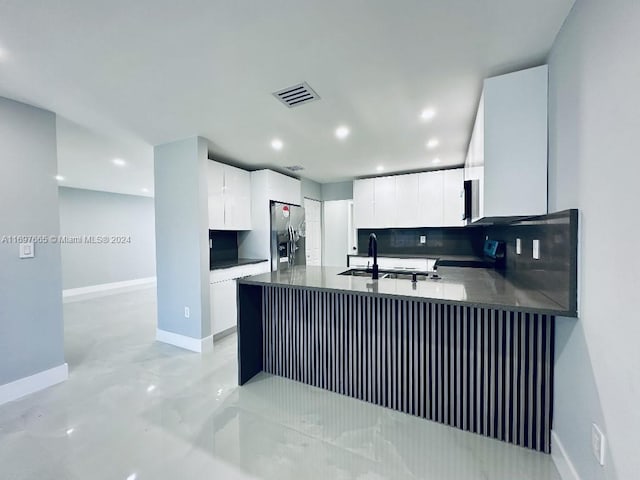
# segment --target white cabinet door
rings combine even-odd
[[[209,228],[216,230],[251,230],[251,180],[250,173],[238,168],[216,162],[210,161],[208,165],[208,198]]]
[[[416,227],[421,226],[420,215],[421,205],[419,199],[419,180],[420,174],[409,174],[405,175],[400,175],[396,177],[396,218],[395,227]]]
[[[443,176],[442,170],[433,172],[425,172],[419,174],[419,216],[420,220],[419,225],[429,227],[438,227],[443,225],[444,217],[443,195],[444,191]]]
[[[224,171],[225,181],[224,185],[225,219],[225,229],[230,230],[247,230],[251,228],[250,207],[250,173],[232,166],[224,165]]]
[[[396,213],[396,176],[389,176],[387,177],[379,177],[374,179],[374,204],[375,226],[379,228],[395,227]]]
[[[221,230],[225,228],[224,215],[224,174],[223,165],[209,160],[207,171],[208,193],[208,206],[209,228],[213,230]]]
[[[239,172],[236,178],[236,192],[237,222],[236,224],[237,230],[251,230],[251,179],[250,172],[238,169]]]
[[[477,180],[478,202],[474,193],[473,220],[486,216],[539,215],[547,212],[548,110],[548,67],[544,65],[533,68],[486,79],[481,97],[465,164],[467,170],[466,179]]]
[[[353,184],[354,222],[356,228],[375,228],[376,226],[374,212],[374,179],[364,179],[362,180],[355,180]]]
[[[267,194],[270,200],[297,205],[301,205],[302,201],[301,192],[301,181],[279,173],[268,170],[266,170],[267,184]]]
[[[464,212],[464,169],[444,170],[444,191],[443,202],[444,208],[443,217],[443,226],[464,226],[464,222],[463,218]]]
[[[235,279],[210,284],[210,296],[211,328],[214,335],[237,325],[236,283]]]
[[[306,264],[313,266],[321,266],[321,260],[322,237],[321,226],[321,202],[316,200],[305,198],[304,201],[306,232],[305,244],[306,252]]]

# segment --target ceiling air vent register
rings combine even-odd
[[[300,171],[304,169],[304,167],[297,165],[292,165],[294,166],[289,166],[283,167],[286,169],[292,172],[295,172]]]
[[[319,95],[305,82],[274,92],[273,94],[278,100],[289,108],[295,107],[320,99]]]

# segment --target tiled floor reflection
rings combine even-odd
[[[236,387],[236,352],[235,335],[215,345],[214,353],[199,355],[155,342],[155,290],[147,289],[129,293],[65,304],[66,356],[72,374],[66,383],[0,407],[0,476],[3,480],[86,479],[132,480],[161,479],[341,479],[380,480],[427,479],[560,480],[549,456],[457,430],[262,373],[243,388]]]

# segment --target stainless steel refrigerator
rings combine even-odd
[[[304,208],[294,205],[271,201],[270,207],[271,213],[271,263],[273,271],[290,269],[293,265],[306,265],[305,244],[306,229],[305,226],[305,215]]]

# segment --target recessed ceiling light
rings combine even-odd
[[[126,161],[120,158],[116,158],[112,160],[112,163],[117,166],[119,166],[121,167],[126,165]]]
[[[147,188],[142,188],[141,191],[143,193],[149,193],[149,189]]]
[[[126,480],[135,480],[137,479],[137,475],[136,473],[132,473],[132,474],[128,476]]]
[[[437,158],[433,159],[432,163],[437,164],[441,163],[441,162],[440,158],[435,157]]]
[[[151,385],[147,388],[147,392],[149,393],[153,392],[156,388],[156,386],[155,385]]]
[[[384,167],[381,165],[379,166],[375,169],[379,172],[380,172],[384,171]]]
[[[74,428],[70,428],[66,430],[66,434],[69,436],[70,435],[74,432]]]
[[[421,112],[420,117],[423,121],[427,121],[432,119],[435,117],[436,113],[435,109],[431,108],[427,108]]]
[[[432,149],[438,146],[439,145],[439,141],[437,138],[433,138],[427,141],[429,142],[426,143],[426,147],[430,149]]]
[[[56,175],[55,178],[57,181],[64,181],[65,179],[65,177],[61,175]]]
[[[345,126],[341,126],[336,129],[335,134],[338,139],[345,139],[350,133],[350,129]]]
[[[279,139],[276,138],[271,141],[271,146],[273,149],[278,151],[282,149],[283,147],[283,142]]]

